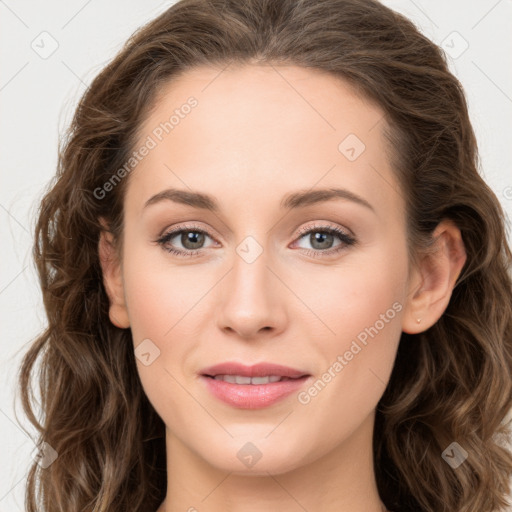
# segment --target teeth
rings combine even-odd
[[[259,385],[271,383],[286,379],[286,378],[278,376],[251,377],[234,375],[216,375],[214,380],[222,380],[226,382],[239,384],[244,385],[252,384],[253,385]]]

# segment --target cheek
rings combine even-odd
[[[178,267],[173,265],[160,253],[161,249],[152,248],[146,251],[134,251],[125,258],[124,272],[125,296],[135,345],[143,338],[151,338],[159,345],[163,345],[167,339],[172,338],[175,331],[181,329],[188,324],[186,316],[205,292],[205,282],[197,278],[197,270],[191,265]]]
[[[307,279],[298,278],[290,273],[287,277],[288,281],[293,283],[293,290],[308,308],[300,313],[307,316],[308,323],[316,333],[316,339],[322,338],[322,347],[326,347],[326,354],[350,348],[350,341],[358,337],[364,343],[368,328],[375,334],[375,327],[379,336],[388,337],[388,333],[394,338],[400,331],[400,313],[403,308],[407,266],[405,250],[392,252],[392,249],[375,251],[342,261],[339,265],[328,268],[312,267],[302,272],[293,271],[302,276],[307,275]],[[301,322],[301,317],[297,316],[295,320]]]
[[[340,425],[339,433],[332,435],[349,436],[376,406],[384,391],[391,373],[401,333],[401,320],[404,299],[406,259],[404,254],[380,252],[380,258],[360,259],[354,268],[345,268],[327,279],[315,280],[315,285],[321,285],[324,293],[302,290],[315,299],[317,307],[315,312],[322,322],[317,322],[323,335],[314,337],[315,343],[313,358],[324,362],[310,387],[296,398],[310,417],[309,422],[317,423],[317,432],[325,431],[328,424]],[[319,436],[317,443],[327,442]]]
[[[183,386],[187,387],[188,382],[183,375],[191,376],[187,364],[190,354],[197,350],[197,341],[200,337],[197,331],[197,315],[202,305],[197,301],[205,292],[204,286],[194,278],[193,266],[172,269],[169,264],[165,267],[149,262],[147,257],[140,257],[134,252],[125,261],[125,292],[135,353],[139,354],[150,353],[148,366],[139,355],[136,360],[138,372],[145,394],[157,412],[169,424],[181,424],[180,413],[191,407],[191,400]],[[186,430],[186,425],[181,426]]]
[[[187,386],[195,377],[196,361],[214,360],[216,355],[213,344],[204,343],[204,340],[210,338],[204,331],[204,327],[211,328],[213,320],[208,309],[211,305],[211,300],[208,294],[216,285],[219,273],[207,265],[194,264],[180,265],[160,248],[140,248],[134,243],[130,252],[127,247],[123,270],[125,293],[135,353],[142,350],[137,347],[147,346],[155,361],[146,366],[137,359],[137,366],[142,384],[149,399],[158,411],[167,411],[167,415],[172,415],[174,410],[173,406],[179,407],[185,405],[190,406],[190,397],[179,384]]]

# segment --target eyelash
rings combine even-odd
[[[315,226],[300,229],[298,239],[302,239],[305,235],[316,232],[326,233],[337,236],[342,243],[337,247],[326,250],[303,249],[307,255],[314,257],[322,257],[326,254],[330,256],[338,253],[348,247],[356,244],[356,239],[336,226]],[[200,233],[212,238],[208,232],[196,226],[189,226],[187,227],[181,227],[165,234],[156,241],[164,250],[174,255],[181,257],[191,257],[200,253],[202,249],[184,251],[167,246],[168,242],[177,235],[184,232]]]

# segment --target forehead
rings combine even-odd
[[[246,65],[221,68],[203,67],[190,70],[162,86],[151,109],[140,127],[136,147],[151,139],[155,145],[137,166],[129,179],[138,185],[129,186],[129,194],[138,200],[139,208],[142,200],[166,185],[197,190],[206,187],[210,193],[219,197],[229,192],[225,186],[254,195],[259,190],[262,194],[280,190],[312,188],[317,183],[323,186],[342,186],[379,203],[383,200],[374,188],[393,187],[394,177],[389,164],[388,145],[383,133],[386,125],[383,112],[378,106],[359,94],[343,80],[323,72],[294,66]]]
[[[162,121],[162,114],[168,119],[174,111],[178,111],[193,97],[201,108],[194,108],[194,115],[207,129],[212,124],[220,130],[243,124],[245,129],[241,135],[249,134],[249,128],[253,127],[252,136],[257,129],[274,127],[278,122],[280,127],[294,127],[296,121],[309,121],[311,126],[301,125],[302,131],[308,135],[319,126],[325,131],[342,133],[347,128],[372,128],[379,122],[385,122],[383,113],[377,104],[358,92],[343,79],[323,71],[295,66],[271,65],[231,65],[222,68],[214,67],[199,67],[188,70],[164,84],[158,90],[150,110],[141,126],[141,134],[149,131]],[[212,113],[217,114],[214,119],[209,118]],[[210,125],[204,125],[210,119]],[[266,134],[260,131],[261,137]]]

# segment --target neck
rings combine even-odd
[[[167,497],[157,512],[196,512],[200,511],[217,512],[258,512],[277,509],[281,512],[295,512],[301,509],[322,512],[386,512],[379,497],[374,474],[372,442],[374,414],[371,414],[352,436],[333,450],[322,455],[310,463],[285,472],[261,471],[257,474],[244,474],[234,471],[224,471],[213,466],[188,448],[168,430],[166,436],[167,468]]]

